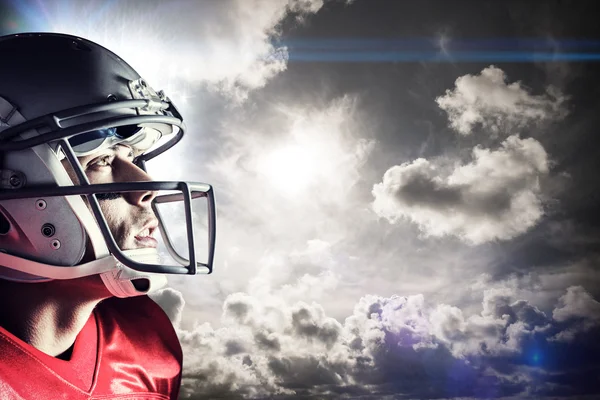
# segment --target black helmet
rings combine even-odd
[[[44,33],[25,33],[0,37],[0,171],[0,278],[29,282],[52,279],[66,279],[122,269],[142,273],[174,273],[191,274],[211,272],[214,249],[215,214],[211,185],[189,182],[137,182],[102,184],[90,184],[76,158],[118,143],[127,144],[136,150],[135,164],[145,170],[145,162],[168,150],[182,138],[185,128],[182,117],[168,97],[152,89],[131,66],[109,50],[88,40],[66,34]],[[160,262],[158,256],[147,252],[123,251],[118,248],[98,204],[96,194],[138,190],[170,190],[170,195],[156,197],[153,205],[166,248],[178,265],[168,265]],[[186,208],[186,235],[189,243],[187,256],[183,256],[175,249],[156,204],[183,201]],[[209,242],[206,262],[196,261],[192,223],[191,198],[207,199],[208,209]],[[90,242],[95,253],[94,262],[79,264]],[[62,162],[66,157],[80,182],[73,183]],[[18,233],[20,240],[9,240]]]

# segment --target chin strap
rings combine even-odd
[[[118,262],[116,268],[100,274],[101,279],[106,287],[114,296],[122,298],[131,297],[152,293],[164,287],[167,283],[167,277],[163,274],[142,272],[131,269]],[[160,264],[161,260],[155,248],[144,248],[140,249],[123,251],[124,255],[138,262]]]
[[[73,279],[91,275],[99,274],[107,289],[115,296],[123,298],[142,295],[154,292],[164,287],[167,283],[166,275],[155,273],[139,272],[123,265],[112,256],[107,257],[72,267],[63,267],[36,262],[5,253],[0,249],[0,279],[4,279],[19,282],[30,283],[41,282],[56,279]],[[156,249],[150,248],[122,251],[126,256],[138,262],[160,264],[161,260]],[[13,271],[22,273],[26,277],[14,275]],[[138,284],[136,289],[134,282]],[[2,268],[1,266],[12,266]]]

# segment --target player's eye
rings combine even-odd
[[[105,156],[91,162],[90,165],[90,166],[95,167],[104,167],[109,166],[111,165],[110,161],[110,156]]]

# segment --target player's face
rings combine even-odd
[[[101,194],[96,195],[105,218],[118,246],[122,250],[126,250],[157,246],[157,242],[152,236],[154,231],[157,227],[157,220],[151,208],[151,203],[157,193],[150,191],[137,192]],[[118,145],[87,156],[80,157],[79,161],[87,176],[90,183],[95,184],[140,181],[147,181],[151,180],[148,174],[133,163],[133,154],[130,147]]]

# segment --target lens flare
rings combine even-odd
[[[594,40],[527,38],[509,39],[505,38],[487,39],[464,39],[456,40],[445,36],[440,38],[382,39],[316,39],[290,40],[279,43],[288,49],[290,62],[347,62],[358,63],[381,62],[431,62],[436,63],[455,62],[555,62],[568,61],[572,62],[595,61],[600,60],[600,41]]]
[[[531,363],[534,364],[539,364],[542,360],[542,356],[540,352],[538,351],[536,351],[531,354]]]

